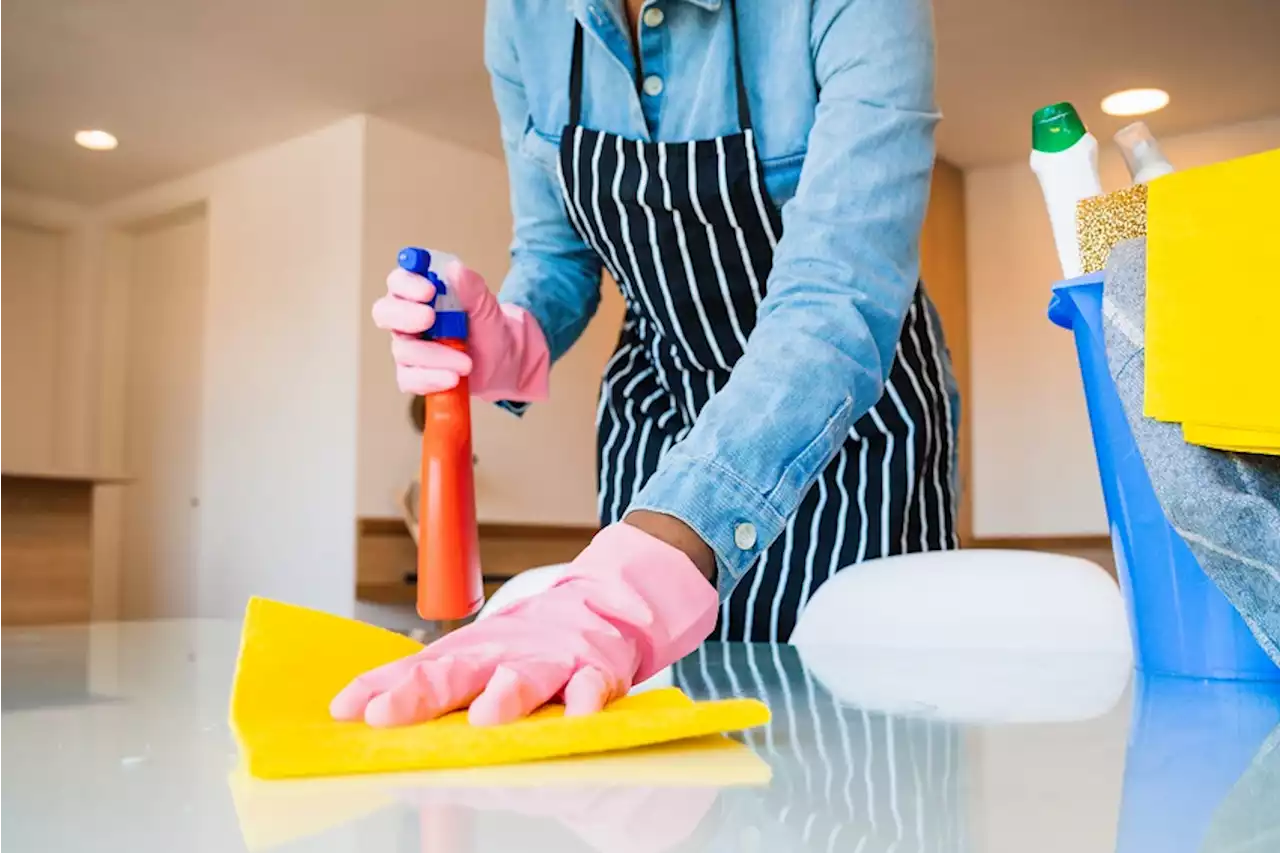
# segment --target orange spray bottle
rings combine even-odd
[[[465,375],[454,388],[425,396],[418,516],[419,530],[417,562],[417,611],[425,620],[459,620],[476,613],[483,604],[483,585],[479,557],[472,455],[470,393]],[[399,253],[398,263],[405,270],[426,277],[437,289],[430,303],[436,312],[433,326],[422,337],[465,352],[468,329],[467,316],[445,282],[430,268],[431,254],[423,248],[405,248]]]

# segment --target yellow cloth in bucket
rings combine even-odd
[[[421,644],[394,632],[294,605],[254,597],[246,613],[231,700],[230,721],[247,773],[260,779],[470,767],[610,751],[753,727],[769,722],[768,707],[751,699],[694,702],[677,689],[657,690],[619,699],[597,715],[565,719],[562,706],[545,707],[526,720],[493,728],[471,728],[463,711],[415,726],[379,729],[357,722],[337,722],[328,715],[328,703],[355,675],[422,649]]]
[[[1217,449],[1245,453],[1280,455],[1280,432],[1273,432],[1242,430],[1188,423],[1183,423],[1182,428],[1184,440],[1189,443]]]
[[[1184,437],[1195,444],[1280,454],[1280,396],[1276,378],[1280,373],[1280,337],[1274,332],[1280,311],[1280,241],[1277,237],[1276,205],[1280,202],[1280,149],[1161,177],[1150,183],[1148,194],[1148,225],[1145,414],[1159,420],[1184,423]]]

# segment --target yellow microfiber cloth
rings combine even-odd
[[[1280,455],[1280,432],[1244,430],[1183,422],[1182,427],[1183,437],[1186,442],[1202,446],[1242,453]]]
[[[1280,242],[1278,238],[1276,206],[1280,201],[1280,149],[1160,177],[1148,189],[1148,274],[1146,332],[1145,414],[1159,420],[1183,423],[1185,439],[1196,443],[1270,453],[1280,452],[1280,395],[1276,378],[1280,371],[1280,343],[1275,320],[1280,314]]]
[[[293,605],[254,597],[247,607],[231,700],[230,721],[247,773],[262,779],[470,767],[605,752],[754,727],[769,722],[769,710],[762,702],[746,699],[694,702],[677,689],[658,690],[621,698],[596,715],[565,719],[562,706],[547,706],[526,719],[500,727],[478,728],[470,726],[463,711],[427,723],[397,728],[373,728],[359,722],[337,722],[330,717],[327,706],[334,695],[354,677],[370,669],[419,651],[423,646],[409,638],[376,627]]]

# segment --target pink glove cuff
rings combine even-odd
[[[504,304],[499,306],[505,340],[501,346],[502,358],[476,395],[487,402],[507,401],[526,402],[545,400],[549,395],[550,352],[545,337],[538,323],[530,313],[518,306]]]
[[[595,587],[586,597],[594,611],[636,642],[640,661],[632,683],[639,683],[693,651],[714,629],[719,603],[717,591],[682,551],[630,525],[618,522],[599,532],[557,585],[587,583]]]

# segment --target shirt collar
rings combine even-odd
[[[577,13],[579,18],[585,20],[589,9],[593,5],[602,6],[614,13],[620,18],[622,4],[621,0],[574,0],[569,6]],[[678,0],[701,8],[710,11],[717,11],[722,5],[723,0]],[[676,0],[668,0],[669,3]]]

